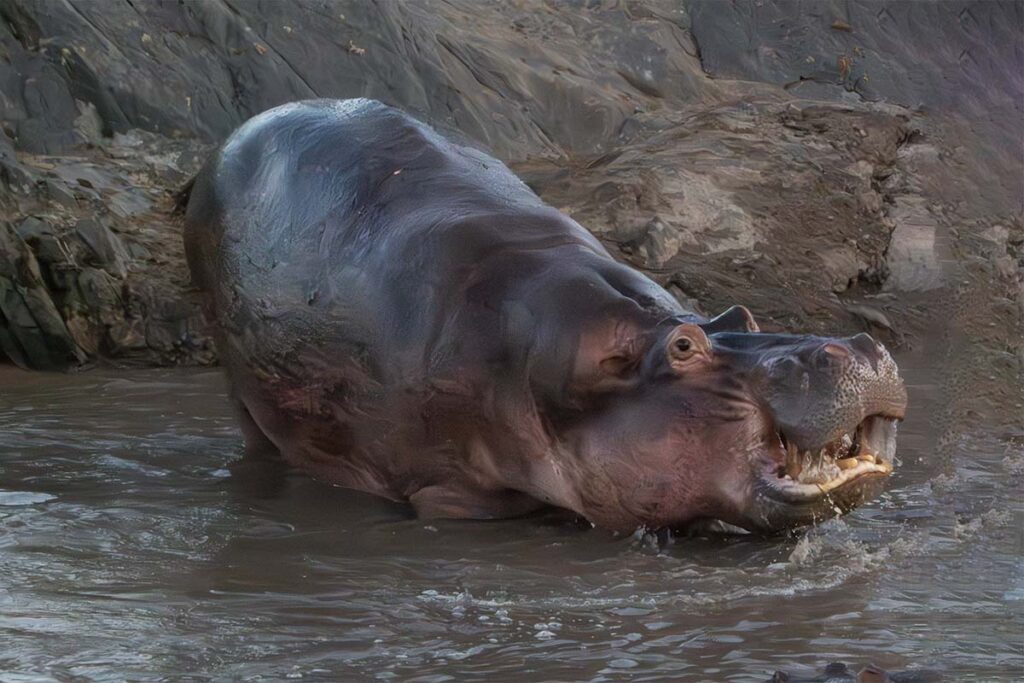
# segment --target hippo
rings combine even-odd
[[[776,671],[772,678],[764,683],[941,683],[943,677],[941,673],[935,670],[922,669],[902,671],[888,671],[871,664],[856,672],[845,664],[840,662],[828,664],[821,675],[803,676],[793,675],[783,671]]]
[[[200,290],[249,453],[269,453],[325,482],[408,503],[420,518],[496,519],[520,516],[548,507],[563,508],[616,533],[639,529],[678,530],[713,522],[764,534],[805,525],[849,510],[878,493],[893,469],[897,423],[905,416],[906,391],[889,351],[866,333],[847,338],[761,332],[750,310],[737,305],[710,319],[687,310],[656,282],[615,259],[588,230],[544,202],[499,160],[394,108],[369,99],[296,101],[258,114],[232,133],[183,192],[186,254],[193,281]]]

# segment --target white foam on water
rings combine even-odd
[[[6,506],[11,507],[33,505],[47,502],[56,499],[58,496],[44,493],[0,490],[0,506]]]

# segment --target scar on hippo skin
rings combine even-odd
[[[371,99],[296,101],[259,114],[234,131],[178,198],[185,209],[185,250],[194,283],[200,288],[240,418],[248,451],[273,453],[319,480],[409,504],[419,516],[488,519],[522,515],[546,506],[564,508],[609,531],[684,530],[692,524],[770,533],[831,517],[877,495],[894,465],[896,424],[903,417],[907,395],[890,354],[872,339],[762,333],[751,312],[738,304],[709,320],[686,309],[654,281],[615,259],[584,227],[546,204],[499,161],[477,149],[449,140],[413,117]]]

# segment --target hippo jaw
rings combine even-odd
[[[907,394],[893,360],[884,347],[862,334],[847,340],[825,340],[808,338],[782,350],[781,356],[771,352],[760,358],[754,384],[764,399],[766,418],[772,424],[753,469],[753,497],[745,507],[745,527],[767,532],[807,525],[850,510],[880,493],[895,467],[897,423],[904,418]],[[784,358],[784,371],[780,373],[779,357]]]
[[[800,449],[788,439],[783,431],[776,430],[777,443],[768,450],[768,457],[761,465],[755,485],[756,503],[750,513],[751,525],[762,531],[772,531],[811,524],[836,514],[847,512],[880,493],[894,469],[897,426],[903,415],[874,414],[865,418],[854,428],[814,452]]]
[[[872,415],[861,422],[852,433],[846,432],[839,438],[827,444],[816,453],[800,449],[795,445],[788,442],[783,432],[777,432],[780,448],[785,459],[776,466],[774,480],[768,479],[785,500],[800,501],[833,491],[865,474],[890,474],[893,469],[898,418],[881,415]]]

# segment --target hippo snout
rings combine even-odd
[[[763,384],[764,399],[779,430],[789,443],[802,450],[815,451],[845,434],[853,432],[857,425],[873,415],[902,420],[906,408],[907,394],[896,364],[886,348],[866,333],[847,338],[805,338],[788,348],[777,349],[764,360],[765,380]]]

